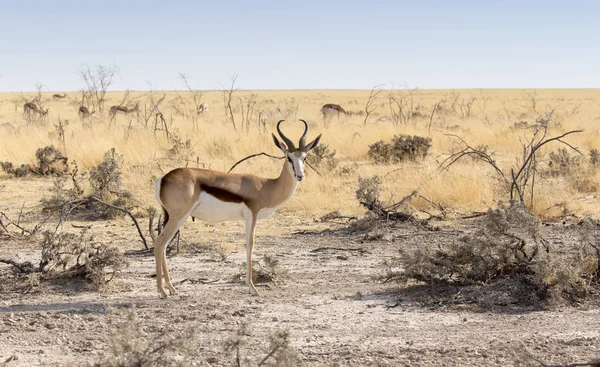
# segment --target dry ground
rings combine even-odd
[[[0,358],[8,366],[32,366],[87,365],[109,352],[111,336],[135,308],[142,326],[141,338],[147,340],[162,332],[181,337],[191,328],[196,331],[191,364],[229,366],[235,363],[235,355],[224,351],[225,342],[235,337],[242,324],[246,324],[250,332],[240,353],[255,365],[266,355],[268,336],[277,330],[290,330],[291,346],[298,351],[302,366],[395,366],[402,365],[443,366],[522,365],[534,357],[547,363],[561,364],[592,360],[600,355],[600,312],[595,305],[544,308],[509,303],[498,307],[484,307],[462,298],[458,290],[443,290],[451,296],[441,298],[439,290],[416,286],[405,288],[377,280],[385,271],[384,262],[395,256],[408,238],[419,238],[424,247],[466,228],[457,223],[438,223],[442,230],[434,232],[412,225],[400,225],[384,239],[365,242],[363,234],[347,232],[342,225],[317,223],[309,216],[277,215],[259,225],[257,259],[268,253],[279,260],[284,273],[279,281],[259,287],[261,297],[250,297],[246,286],[237,278],[244,258],[242,225],[236,223],[209,225],[188,222],[185,228],[181,253],[167,260],[180,293],[166,300],[158,299],[155,287],[153,256],[133,253],[142,247],[128,219],[89,223],[98,240],[110,243],[128,252],[130,266],[102,292],[91,291],[84,283],[73,281],[37,283],[14,279],[9,266],[0,265]],[[23,187],[29,187],[29,199],[46,191],[50,183],[39,180],[14,180],[3,182],[0,200],[14,214],[18,211]],[[2,256],[20,260],[39,259],[39,245],[2,237]],[[224,261],[217,248],[224,245],[230,254]],[[557,242],[562,231],[560,226],[552,231]]]

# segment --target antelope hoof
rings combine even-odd
[[[169,284],[167,285],[169,290],[170,295],[174,295],[178,292],[177,291],[174,287],[173,285]]]
[[[253,284],[249,284],[250,295],[251,294],[253,296],[260,296],[260,294],[254,286]]]
[[[159,298],[161,299],[165,299],[169,297],[169,294],[163,289],[165,288],[159,287],[158,291],[159,293]]]

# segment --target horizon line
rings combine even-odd
[[[413,88],[407,87],[401,88],[314,88],[266,88],[264,89],[260,88],[254,89],[238,88],[234,91],[244,92],[261,91],[259,92],[296,91],[369,91],[376,89],[387,91],[415,90],[428,91],[461,90],[600,90],[600,87],[465,87],[451,88],[443,87],[425,88],[415,87]],[[188,89],[124,89],[120,90],[107,90],[106,93],[142,92],[188,92]],[[53,90],[41,91],[41,93],[75,93],[85,91],[85,89],[79,89],[77,90]],[[0,93],[37,93],[37,90],[4,91],[0,90]],[[228,89],[191,89],[191,91],[214,92],[222,92]]]

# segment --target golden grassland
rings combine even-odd
[[[78,116],[78,93],[69,93],[67,98],[53,101],[51,93],[42,93],[49,114],[39,121],[28,122],[23,115],[23,102],[34,97],[34,93],[0,93],[0,160],[16,163],[33,163],[35,150],[51,143],[63,151],[83,169],[88,170],[101,161],[105,152],[114,147],[123,157],[124,187],[132,191],[144,206],[153,205],[153,180],[172,168],[187,165],[226,171],[238,160],[251,154],[262,152],[279,155],[270,136],[277,120],[287,118],[283,132],[297,140],[302,130],[301,118],[310,122],[309,140],[322,133],[322,143],[329,146],[340,160],[337,170],[321,170],[320,175],[309,169],[296,194],[283,210],[289,213],[318,215],[337,210],[345,214],[357,214],[363,212],[355,197],[359,177],[381,176],[384,182],[383,198],[392,202],[418,189],[421,195],[444,206],[450,213],[466,213],[488,209],[507,197],[490,167],[469,159],[462,160],[447,170],[440,170],[440,161],[459,148],[458,139],[447,134],[457,134],[474,146],[487,146],[506,173],[522,155],[522,145],[531,134],[531,129],[516,128],[514,124],[525,120],[531,125],[538,118],[554,110],[549,132],[551,136],[575,129],[584,129],[585,133],[575,134],[564,139],[583,153],[585,163],[578,174],[566,177],[538,178],[534,211],[542,216],[551,217],[569,212],[579,215],[599,216],[598,190],[600,186],[600,173],[588,164],[590,149],[600,149],[600,90],[507,90],[421,90],[383,91],[378,97],[375,111],[364,125],[364,116],[357,114],[332,119],[326,124],[319,110],[324,103],[336,103],[353,112],[362,111],[371,91],[358,90],[238,91],[234,92],[234,113],[238,132],[226,116],[222,91],[203,92],[202,101],[210,105],[209,111],[198,118],[198,128],[194,128],[193,119],[182,111],[194,109],[190,92],[152,92],[155,100],[166,95],[160,107],[171,132],[183,141],[190,140],[191,152],[187,158],[168,156],[173,141],[161,131],[154,132],[154,117],[145,124],[142,117],[117,115],[116,122],[109,124],[108,113],[95,113],[90,121],[81,121]],[[425,160],[391,165],[374,165],[367,156],[369,145],[381,140],[388,142],[398,133],[432,137],[432,151]],[[265,157],[257,157],[240,164],[234,171],[274,177],[280,173],[282,162]],[[389,95],[402,100],[417,113],[407,123],[395,124],[390,120]],[[252,96],[258,102],[251,116],[249,131],[242,130],[242,104],[246,113],[247,100]],[[129,104],[139,102],[141,110],[149,106],[149,92],[129,92]],[[109,92],[106,97],[106,108],[123,100],[124,92]],[[559,148],[557,144],[548,144],[539,160],[542,168],[549,152]],[[56,128],[59,119],[65,123],[64,147]],[[430,211],[430,204],[421,199],[413,202],[416,207]],[[259,112],[266,129],[258,128]],[[431,112],[436,104],[443,100],[433,117]],[[31,178],[23,178],[23,186]]]

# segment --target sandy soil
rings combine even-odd
[[[290,330],[292,348],[299,352],[301,366],[456,366],[515,365],[533,357],[552,365],[588,361],[600,357],[600,311],[596,306],[540,308],[516,305],[484,309],[471,303],[447,302],[436,298],[432,290],[381,283],[379,277],[384,274],[384,262],[398,255],[398,249],[406,244],[405,238],[423,238],[423,246],[431,242],[432,236],[449,236],[450,231],[429,232],[425,229],[409,225],[396,228],[404,235],[364,242],[362,236],[338,229],[339,225],[316,223],[313,219],[275,214],[274,218],[261,223],[257,235],[256,260],[268,254],[279,260],[284,273],[279,281],[260,286],[261,296],[252,298],[238,276],[244,259],[242,223],[216,224],[186,223],[181,252],[167,261],[179,293],[168,299],[159,299],[155,287],[153,256],[133,252],[142,247],[130,222],[123,220],[90,223],[98,241],[107,241],[127,252],[130,265],[105,291],[97,292],[78,282],[44,282],[37,284],[15,279],[9,265],[0,264],[0,362],[8,366],[54,366],[91,364],[109,351],[111,336],[134,308],[142,325],[143,337],[149,339],[158,333],[181,335],[190,328],[196,331],[196,346],[191,365],[231,366],[236,356],[224,351],[224,343],[236,335],[243,323],[250,331],[240,352],[255,365],[268,354],[268,337],[276,330]],[[0,236],[1,258],[39,259],[39,245]],[[23,199],[11,191],[19,182],[5,181],[0,192],[1,210],[18,212]],[[224,261],[215,248],[226,242],[232,252]],[[37,185],[48,185],[34,181],[29,186],[33,194]]]

